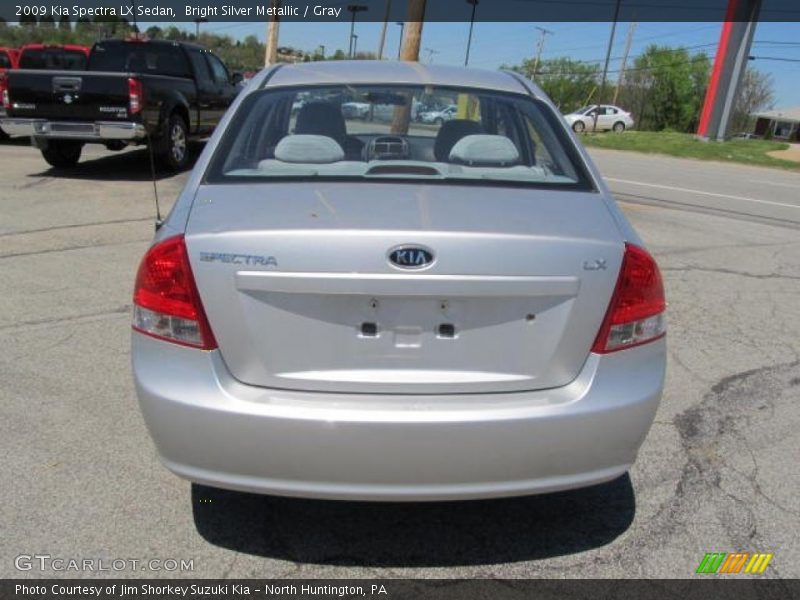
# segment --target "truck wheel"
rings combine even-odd
[[[181,170],[187,166],[189,161],[188,140],[188,129],[185,121],[179,114],[172,114],[169,119],[167,125],[157,152],[160,164],[172,171],[177,171]]]
[[[46,147],[42,148],[41,152],[47,163],[56,168],[70,168],[75,166],[79,161],[82,150],[83,143],[71,140],[48,140]]]

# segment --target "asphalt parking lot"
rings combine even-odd
[[[412,504],[365,504],[269,498],[194,487],[161,468],[137,408],[129,367],[130,294],[137,264],[152,235],[154,209],[147,154],[142,149],[116,154],[88,147],[81,164],[72,172],[51,171],[36,151],[19,140],[0,144],[0,425],[0,577],[86,576],[313,577],[691,577],[705,552],[761,551],[775,554],[764,577],[800,577],[800,474],[797,467],[800,420],[800,173],[604,151],[592,151],[633,223],[662,265],[669,304],[669,362],[665,395],[655,423],[630,476],[587,490],[536,497],[462,503]],[[192,559],[194,571],[169,573],[141,571],[66,573],[15,569],[15,557],[34,553],[66,558]],[[164,213],[186,178],[186,173],[158,180]]]

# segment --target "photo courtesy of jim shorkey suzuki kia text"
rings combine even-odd
[[[44,0],[16,5],[0,2],[0,349],[0,597],[166,597],[423,599],[540,597],[537,583],[566,598],[616,595],[649,600],[648,591],[710,600],[736,580],[760,597],[800,596],[800,472],[791,458],[800,446],[800,82],[800,4],[771,0],[564,0],[280,0]],[[551,7],[564,17],[544,21]]]
[[[272,584],[266,583],[259,585],[232,583],[199,584],[163,583],[113,584],[98,585],[60,584],[41,585],[20,583],[14,585],[14,592],[19,596],[72,596],[105,598],[112,597],[163,597],[190,598],[200,596],[241,596],[248,597],[255,594],[271,597],[316,596],[390,598],[389,586],[378,583],[365,583],[360,585],[311,583],[295,584]]]
[[[273,6],[267,3],[250,6],[239,6],[222,4],[214,5],[187,4],[181,7],[138,4],[134,2],[127,4],[123,1],[117,6],[88,6],[60,4],[14,4],[15,17],[51,17],[55,18],[66,17],[78,19],[90,19],[114,17],[121,18],[149,18],[184,19],[235,18],[247,19],[296,17],[300,18],[319,17],[336,18],[341,17],[344,11],[343,7],[305,4]]]

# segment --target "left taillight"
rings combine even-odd
[[[7,75],[3,72],[0,76],[0,99],[4,108],[10,110],[11,106],[10,96],[8,88]]]
[[[144,88],[141,80],[134,78],[129,78],[128,81],[129,105],[129,113],[133,115],[139,113],[143,110],[145,102]]]
[[[133,329],[163,340],[206,350],[217,349],[217,344],[209,324],[199,296],[189,261],[183,234],[163,240],[154,246],[145,254],[139,267],[136,279],[133,299],[134,305]]]

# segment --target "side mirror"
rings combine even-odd
[[[231,77],[231,83],[232,85],[237,86],[241,85],[243,81],[243,77],[242,73],[238,72],[234,72]]]

